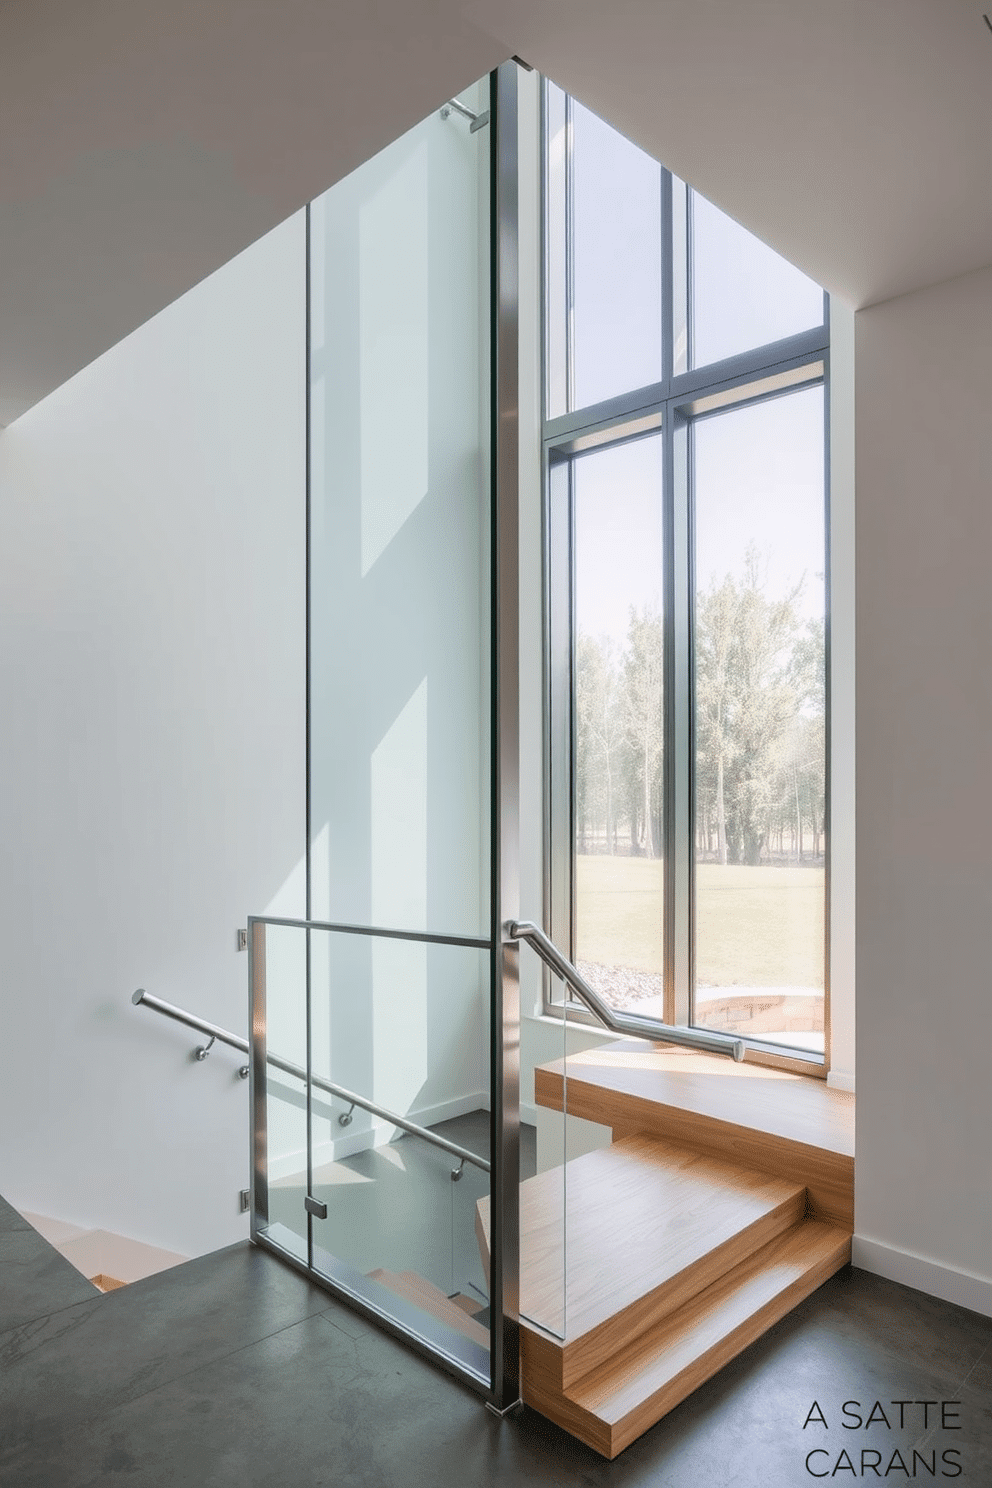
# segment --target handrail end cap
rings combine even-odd
[[[145,988],[138,988],[132,995],[131,1000],[132,1004],[136,1006],[140,1004],[143,1000],[145,995]]]

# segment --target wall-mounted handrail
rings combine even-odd
[[[526,940],[549,968],[565,982],[594,1016],[610,1031],[658,1042],[667,1042],[731,1057],[738,1062],[744,1060],[745,1042],[727,1035],[670,1025],[612,1009],[585,980],[570,961],[563,955],[539,926],[529,921],[507,923],[506,932],[511,940]]]
[[[492,1169],[489,1161],[451,1141],[366,1098],[313,1073],[311,1083],[323,1091],[361,1108],[418,1137],[487,1173]],[[145,1006],[247,1054],[250,1048],[247,1041],[176,1006],[150,995],[143,989],[137,989],[131,999],[134,1006]],[[266,1063],[306,1083],[306,1070],[293,1062],[267,1052]],[[248,1065],[241,1072],[245,1078],[248,1073]]]
[[[192,1014],[181,1008],[150,995],[142,987],[132,994],[131,1003],[136,1006],[145,1006],[163,1015],[205,1034],[209,1040],[208,1044],[197,1049],[195,1053],[198,1061],[205,1059],[213,1042],[217,1041],[228,1045],[247,1055],[249,1051],[248,1042],[224,1029]],[[247,1079],[249,1073],[248,1066],[244,1065],[239,1070],[240,1077]]]

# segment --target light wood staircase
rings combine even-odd
[[[613,1142],[521,1184],[521,1369],[524,1400],[606,1457],[614,1457],[849,1260],[853,1217],[853,1098],[808,1078],[657,1046],[622,1041],[568,1060],[567,1111],[612,1128]],[[560,1110],[564,1099],[561,1063],[537,1070],[537,1102]],[[488,1201],[481,1200],[476,1226],[484,1262],[488,1260]]]

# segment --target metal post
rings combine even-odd
[[[501,1413],[516,1406],[520,1392],[519,1369],[519,949],[504,927],[519,918],[519,573],[518,486],[519,442],[518,360],[518,298],[517,63],[504,63],[495,74],[491,165],[492,245],[493,468],[494,472],[493,547],[494,824],[493,843],[493,937],[492,1190],[491,1194],[492,1408]]]
[[[250,1231],[252,1239],[256,1239],[259,1228],[267,1226],[268,1214],[266,1076],[266,925],[255,920],[249,920],[248,939],[250,1009],[249,1103],[251,1112],[251,1208]]]

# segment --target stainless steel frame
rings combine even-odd
[[[504,63],[495,74],[491,142],[493,323],[491,340],[493,405],[492,600],[493,765],[492,903],[493,983],[491,1095],[491,1149],[493,1160],[490,1258],[492,1409],[501,1414],[516,1407],[520,1399],[519,1350],[520,999],[518,946],[503,927],[519,915],[519,532],[518,133],[517,62]]]

